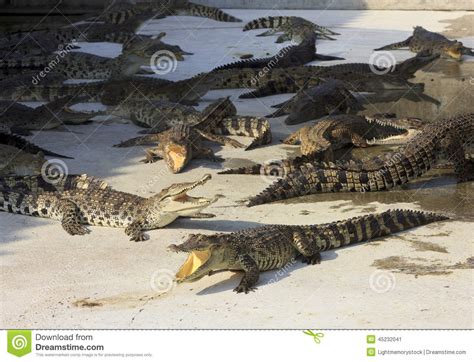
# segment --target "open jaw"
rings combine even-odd
[[[176,279],[178,283],[195,281],[210,273],[212,270],[208,267],[208,263],[211,256],[211,251],[209,248],[204,250],[191,250],[186,260],[179,269],[176,274]]]
[[[216,196],[211,198],[199,197],[194,197],[187,194],[187,192],[205,183],[211,178],[211,174],[206,174],[199,180],[195,182],[185,183],[173,185],[167,190],[165,195],[161,199],[163,211],[175,212],[179,212],[181,216],[190,216],[196,213],[196,210],[199,210],[217,201],[218,197]],[[168,202],[164,201],[168,200]]]

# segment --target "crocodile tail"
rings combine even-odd
[[[254,30],[252,29],[273,28],[278,28],[284,25],[290,21],[290,17],[286,16],[278,16],[276,17],[270,16],[268,17],[262,17],[249,22],[244,26],[243,31]]]
[[[59,154],[53,152],[42,148],[32,143],[21,137],[14,135],[6,133],[0,132],[0,144],[4,144],[12,146],[21,149],[26,152],[33,154],[36,154],[41,151],[44,155],[68,159],[72,159],[72,157],[66,156]]]
[[[254,138],[251,144],[246,147],[246,151],[262,145],[271,143],[272,137],[270,125],[267,119],[260,117],[244,116],[225,117],[218,125],[216,133],[223,135],[231,135],[252,137]]]
[[[17,59],[16,58],[10,59],[4,59],[0,60],[0,68],[31,68],[40,67],[45,65],[51,61],[52,57],[49,55],[47,56],[34,56]]]
[[[204,17],[223,22],[242,22],[242,20],[235,17],[231,15],[226,13],[218,8],[193,3],[189,3],[185,11],[188,15],[195,16]]]
[[[331,229],[333,237],[329,237],[329,242],[324,244],[321,251],[332,249],[360,242],[367,241],[416,227],[439,221],[447,220],[449,217],[439,214],[419,211],[399,209],[395,209],[376,214],[371,214],[353,218],[346,220],[342,220],[327,224],[316,226],[313,234],[317,238],[324,230]]]
[[[304,156],[300,156],[293,158],[289,159],[277,160],[272,160],[267,162],[263,164],[258,164],[250,166],[225,170],[218,173],[220,174],[243,174],[264,175],[269,176],[282,177],[298,170],[299,167],[303,164],[311,161],[310,157]]]
[[[286,199],[303,196],[311,194],[344,191],[349,192],[353,192],[357,191],[362,192],[376,190],[384,190],[388,188],[384,181],[383,175],[376,176],[376,172],[363,170],[355,171],[329,167],[318,167],[311,163],[301,165],[299,169],[287,175],[270,186],[257,195],[249,199],[248,207]]]
[[[0,189],[22,190],[35,193],[42,192],[55,192],[73,189],[110,189],[110,186],[104,181],[86,174],[80,175],[71,174],[61,178],[53,183],[41,175],[23,176],[4,176],[0,177]]]
[[[410,36],[410,37],[402,41],[390,44],[387,45],[373,50],[376,50],[374,51],[390,50],[394,50],[406,47],[408,46],[412,38],[412,36]]]
[[[211,71],[225,70],[227,69],[246,68],[262,68],[268,65],[271,60],[275,58],[276,57],[268,57],[266,58],[246,59],[222,65],[215,68]]]

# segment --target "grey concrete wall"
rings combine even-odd
[[[344,10],[358,10],[362,9],[383,10],[474,10],[474,0],[194,0],[199,3],[224,8],[286,9],[321,9]],[[45,7],[50,8],[59,2],[59,0],[0,0],[0,6],[9,6],[22,8],[29,7]],[[82,7],[93,8],[102,8],[105,0],[62,0],[61,7],[81,8]]]
[[[321,9],[344,10],[358,10],[362,9],[381,10],[474,10],[474,0],[195,0],[199,3],[224,8],[247,8],[270,9]]]

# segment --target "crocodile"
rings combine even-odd
[[[167,119],[166,123],[170,128],[159,133],[152,133],[148,135],[134,138],[120,143],[115,147],[127,147],[154,143],[158,143],[158,146],[146,150],[146,157],[143,161],[147,163],[155,162],[159,158],[164,159],[171,172],[178,173],[194,158],[206,158],[214,162],[223,160],[221,157],[216,157],[211,149],[202,146],[202,141],[206,140],[233,147],[250,149],[260,144],[266,144],[272,141],[269,122],[265,119],[246,116],[234,116],[235,108],[228,98],[224,98],[208,106],[199,116],[199,121],[192,124],[185,124],[183,119]],[[241,143],[227,137],[227,135],[237,135],[254,137],[253,143],[247,147]],[[155,124],[152,129],[156,129]]]
[[[241,22],[242,20],[228,14],[217,8],[193,3],[186,0],[168,0],[164,1],[141,1],[136,3],[130,1],[110,6],[97,18],[109,23],[120,24],[125,21],[138,15],[146,16],[150,19],[155,18],[162,18],[166,16],[190,16],[205,17],[214,20],[224,22]]]
[[[41,173],[42,166],[45,164],[46,160],[41,152],[33,154],[12,146],[4,144],[0,144],[0,175],[29,175]]]
[[[185,124],[189,126],[195,126],[207,117],[211,117],[215,124],[225,117],[236,115],[236,108],[229,98],[226,98],[221,98],[212,103],[201,112],[190,106],[166,101],[156,101],[152,102],[141,100],[124,101],[116,106],[109,106],[106,112],[110,115],[131,120],[134,124],[147,129],[140,133],[159,133],[179,124]]]
[[[251,197],[247,206],[252,206],[285,199],[312,194],[331,192],[369,192],[389,190],[418,178],[445,158],[454,163],[454,171],[460,183],[474,179],[474,161],[465,156],[474,145],[474,114],[470,113],[439,120],[427,124],[423,127],[422,131],[393,153],[371,159],[358,164],[348,163],[336,165],[317,162],[303,163],[297,170],[286,175],[267,188],[256,196]]]
[[[258,18],[248,23],[244,26],[243,31],[265,28],[269,28],[271,29],[256,36],[268,36],[273,35],[278,32],[282,32],[284,33],[277,38],[276,43],[279,43],[290,40],[300,43],[305,40],[309,32],[315,34],[319,37],[331,40],[336,40],[329,35],[341,35],[325,27],[319,25],[300,17],[290,16],[278,16],[276,17],[270,16],[268,17]]]
[[[289,114],[284,120],[285,124],[292,125],[320,118],[326,115],[336,113],[345,113],[363,110],[358,101],[347,88],[345,83],[336,79],[329,79],[329,80],[317,86],[299,91],[296,95],[289,100],[273,107],[282,107],[266,117],[273,118]]]
[[[417,118],[409,117],[395,118],[395,115],[375,115],[371,117],[367,116],[349,115],[344,114],[324,117],[318,120],[314,124],[300,128],[285,139],[282,143],[294,145],[299,143],[302,156],[287,159],[275,160],[266,163],[222,171],[218,174],[262,174],[276,176],[282,176],[298,170],[300,166],[312,161],[331,162],[335,161],[334,152],[349,146],[366,148],[372,145],[383,144],[394,137],[398,137],[397,142],[406,142],[423,129],[425,123]]]
[[[118,43],[139,42],[143,39],[150,39],[154,37],[150,35],[137,35],[136,32],[148,18],[137,16],[120,25],[97,23],[99,22],[77,24],[65,27],[26,32],[16,32],[4,34],[0,39],[0,56],[4,59],[20,59],[25,56],[40,55],[47,55],[57,51],[70,51],[79,48],[76,42],[113,42]]]
[[[67,174],[59,172],[55,176],[48,172],[48,178],[44,175],[34,175],[20,176],[16,175],[12,176],[0,176],[0,189],[5,190],[21,190],[33,193],[48,192],[59,192],[74,189],[104,189],[111,189],[107,182],[97,178],[84,174],[80,175],[74,174]]]
[[[438,57],[434,56],[417,56],[406,60],[391,68],[385,68],[370,64],[360,63],[350,63],[326,66],[300,66],[296,67],[267,69],[263,68],[249,68],[220,70],[209,73],[216,75],[216,80],[211,89],[252,88],[256,90],[242,94],[238,98],[247,98],[260,97],[284,93],[296,93],[300,90],[316,86],[331,78],[338,79],[345,82],[350,91],[376,91],[402,89],[423,91],[423,84],[412,84],[407,80],[413,77],[415,72]]]
[[[12,68],[21,74],[24,72],[25,68],[40,71],[47,67],[54,72],[64,76],[64,79],[103,79],[129,77],[141,71],[141,65],[149,65],[149,58],[141,57],[134,54],[122,54],[115,58],[104,57],[88,53],[76,52],[71,52],[63,55],[57,54],[42,56],[27,57],[20,59],[14,59],[0,60],[0,69],[8,68]]]
[[[267,225],[255,228],[245,229],[230,233],[221,233],[209,235],[201,234],[191,234],[185,242],[179,245],[173,244],[169,246],[169,251],[188,253],[188,258],[175,275],[178,283],[197,281],[203,277],[222,270],[243,271],[244,275],[239,284],[233,291],[240,293],[248,293],[255,290],[261,272],[270,270],[283,268],[295,263],[298,258],[309,265],[320,264],[322,252],[362,242],[367,242],[399,232],[438,221],[448,220],[446,216],[427,212],[395,209],[376,214],[370,214],[324,224],[302,225]]]
[[[20,103],[8,101],[0,101],[0,131],[24,135],[32,135],[31,130],[48,130],[57,128],[64,124],[73,124],[75,125],[89,122],[91,118],[104,113],[100,112],[82,112],[72,110],[67,106],[80,102],[80,98],[75,99],[71,96],[65,96],[41,106],[35,108],[31,108]]]
[[[214,75],[201,74],[191,78],[175,82],[158,78],[142,77],[131,77],[125,78],[83,83],[65,84],[48,81],[32,86],[30,82],[24,82],[23,76],[17,81],[8,80],[0,82],[0,99],[19,101],[53,101],[64,96],[80,97],[89,102],[101,102],[106,105],[116,105],[126,100],[141,100],[146,99],[150,101],[164,100],[189,105],[197,105],[199,100],[211,87],[219,76]]]
[[[40,152],[44,155],[47,156],[58,157],[56,158],[74,159],[71,157],[63,155],[47,150],[36,145],[32,143],[21,137],[11,134],[0,131],[0,144],[11,146],[18,148],[28,153],[35,154]]]
[[[75,188],[58,192],[43,192],[33,193],[22,190],[8,189],[0,190],[0,211],[54,219],[60,221],[63,228],[69,235],[84,235],[90,231],[83,225],[118,227],[125,228],[125,233],[134,241],[142,241],[148,239],[143,231],[164,227],[180,217],[213,217],[213,215],[200,213],[200,211],[216,201],[218,197],[210,198],[188,196],[187,192],[205,183],[210,179],[212,175],[207,174],[197,181],[174,184],[155,195],[148,198],[111,189],[89,188],[85,189]]]
[[[438,54],[442,56],[459,60],[461,59],[463,54],[473,56],[474,54],[473,50],[464,46],[463,43],[456,40],[450,40],[440,34],[429,31],[420,26],[415,26],[412,35],[403,41],[391,44],[375,49],[375,51],[390,50],[394,50],[408,47],[410,51],[417,53],[434,54]]]
[[[243,68],[262,68],[266,67],[271,68],[283,68],[299,66],[317,60],[325,61],[338,60],[344,60],[344,58],[320,54],[319,55],[316,51],[315,37],[310,37],[299,44],[288,46],[282,49],[275,55],[267,58],[247,59],[219,66],[213,69],[213,71],[228,69]]]
[[[122,49],[124,53],[128,53],[133,54],[139,56],[143,58],[150,59],[155,53],[163,51],[171,52],[175,58],[179,61],[184,61],[184,55],[193,55],[193,53],[187,52],[182,49],[177,45],[173,45],[165,43],[161,39],[167,34],[164,32],[162,32],[154,38],[146,38],[144,39],[138,38],[134,41],[125,42]]]

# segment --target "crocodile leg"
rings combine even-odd
[[[276,41],[274,42],[277,43],[282,43],[286,41],[290,41],[291,39],[291,35],[286,33],[284,34],[283,34],[277,37]]]
[[[153,163],[157,161],[158,159],[162,159],[164,158],[162,153],[160,149],[157,147],[153,147],[155,148],[149,148],[145,150],[145,159],[141,160],[141,162],[146,163]]]
[[[212,149],[203,147],[204,148],[198,148],[196,153],[196,157],[199,158],[204,158],[209,160],[212,162],[220,162],[224,161],[224,159],[220,157],[215,155]]]
[[[275,29],[270,29],[264,32],[257,35],[256,36],[260,37],[264,37],[273,35],[279,31],[278,29],[274,28]]]
[[[387,50],[394,50],[406,47],[408,47],[412,39],[412,36],[410,36],[410,37],[403,41],[390,44],[373,50],[376,50],[374,51]]]
[[[300,133],[302,129],[300,129],[291,134],[285,139],[282,142],[282,143],[292,145],[296,145],[300,143]]]
[[[321,260],[321,256],[318,248],[315,242],[310,239],[304,235],[305,234],[300,232],[294,231],[291,240],[292,244],[298,251],[303,257],[303,261],[310,265],[319,264]]]
[[[64,199],[60,201],[59,207],[59,211],[62,216],[61,220],[61,224],[63,228],[68,234],[73,235],[84,235],[90,232],[85,226],[81,224],[77,206],[74,202]]]
[[[143,231],[143,221],[139,219],[137,219],[127,226],[125,230],[126,235],[130,236],[132,238],[129,240],[137,242],[140,241],[145,241],[147,238]]]
[[[473,164],[472,160],[466,159],[465,155],[465,151],[463,146],[459,140],[460,138],[456,131],[451,131],[441,142],[441,146],[445,151],[449,160],[454,164],[454,170],[458,179],[458,182],[465,182],[471,180],[473,177]]]
[[[245,273],[244,277],[242,279],[239,284],[234,290],[235,292],[240,293],[244,292],[246,294],[256,289],[254,286],[258,282],[260,271],[259,273],[259,268],[257,264],[248,254],[244,254],[239,257],[239,262],[241,266]]]

